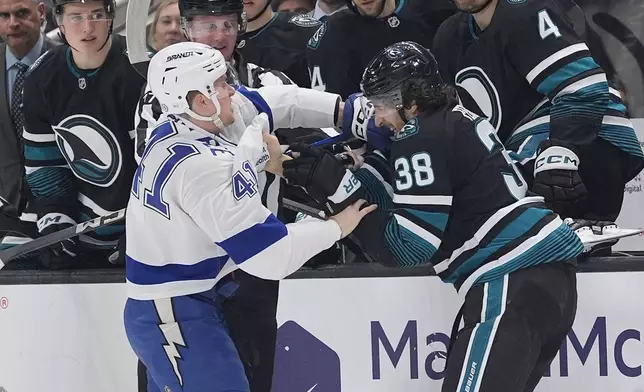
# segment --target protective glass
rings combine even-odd
[[[197,39],[218,34],[229,36],[237,33],[239,29],[239,25],[236,19],[227,19],[221,18],[215,19],[212,17],[207,18],[195,18],[190,21],[184,21],[184,27],[191,38]]]

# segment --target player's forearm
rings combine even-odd
[[[267,87],[260,89],[261,93],[271,108],[274,121],[274,128],[318,128],[333,127],[339,123],[338,119],[342,110],[340,106],[341,100],[339,95],[309,89],[301,88],[294,86],[285,86]]]
[[[589,145],[598,135],[601,129],[603,121],[610,103],[610,95],[607,83],[604,87],[599,88],[594,91],[576,91],[575,93],[562,95],[554,99],[550,112],[550,139],[562,141],[577,146]]]
[[[249,273],[264,279],[277,280],[285,278],[296,271],[315,255],[329,248],[341,238],[341,229],[333,220],[323,221],[312,218],[308,218],[299,222],[286,225],[287,235],[256,256],[240,264],[240,268]]]

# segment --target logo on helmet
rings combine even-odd
[[[185,58],[190,57],[194,55],[194,51],[190,51],[188,52],[180,53],[167,56],[166,62],[168,62],[182,58]]]
[[[386,56],[389,60],[396,60],[400,59],[404,56],[404,52],[398,47],[392,47],[388,49],[387,50],[385,54]]]

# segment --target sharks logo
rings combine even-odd
[[[121,148],[114,134],[98,120],[88,115],[77,114],[67,117],[56,126],[51,126],[55,132],[57,144],[75,176],[84,181],[100,187],[108,187],[112,185],[120,173],[123,162],[123,157]]]

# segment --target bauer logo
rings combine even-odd
[[[339,355],[332,349],[294,321],[287,321],[277,330],[275,363],[272,392],[341,392],[341,371]]]

